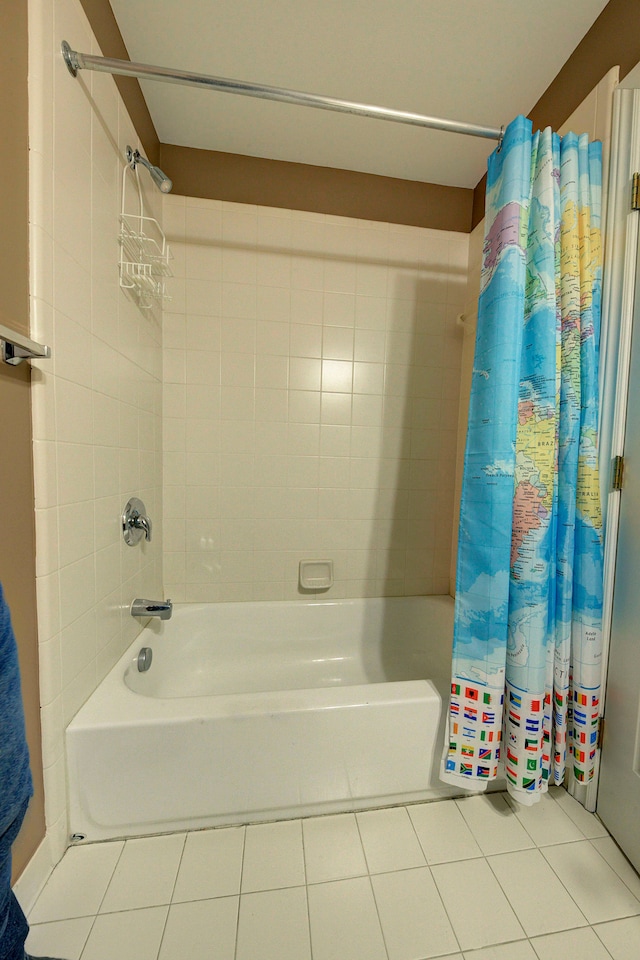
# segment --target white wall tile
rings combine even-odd
[[[31,16],[35,28],[30,31],[30,108],[32,259],[33,324],[54,346],[53,359],[34,376],[33,409],[36,442],[34,448],[38,570],[37,589],[43,703],[61,705],[43,714],[44,742],[62,744],[63,727],[119,655],[134,626],[123,622],[120,612],[121,575],[147,578],[151,589],[161,590],[159,543],[154,554],[121,565],[119,538],[120,510],[144,477],[148,502],[160,504],[160,464],[157,460],[160,408],[148,386],[155,380],[159,398],[160,325],[141,314],[117,287],[121,137],[137,143],[111,77],[81,78],[71,83],[58,47],[60,35],[79,49],[98,50],[81,5],[73,0],[47,5],[48,15]],[[46,819],[58,853],[65,834],[64,770],[49,766]],[[52,550],[53,530],[57,531],[57,551]]]
[[[458,275],[465,272],[468,240],[462,235],[326,217],[233,204],[224,205],[167,197],[167,227],[175,236],[178,271],[185,277],[184,300],[173,301],[165,327],[165,411],[174,421],[165,429],[165,517],[197,519],[176,484],[219,486],[218,516],[250,521],[244,540],[247,550],[272,548],[278,540],[263,539],[262,521],[292,520],[298,540],[282,535],[282,550],[300,545],[335,556],[342,548],[344,520],[353,515],[366,525],[407,514],[410,473],[392,465],[419,451],[440,458],[457,424],[456,391],[444,408],[440,404],[448,274],[455,292]],[[428,551],[445,552],[438,569],[447,571],[454,503],[440,497],[438,511],[440,534],[412,551],[409,569],[405,565],[406,536],[394,545],[394,559],[386,563],[377,555],[348,566],[350,590],[373,590],[365,571],[384,570],[385,592],[433,588],[434,565]],[[207,579],[244,582],[252,565],[241,562],[230,543],[222,568],[210,567],[195,553],[183,568],[190,581],[204,591]],[[292,578],[290,595],[297,596],[296,563],[282,565],[283,556],[272,574],[280,597],[283,568]],[[460,337],[447,346],[447,363],[459,365]],[[167,551],[174,571],[179,558],[174,534]],[[412,423],[407,397],[412,394],[422,400]],[[219,464],[214,458],[214,424],[219,422]],[[433,290],[422,282],[424,268],[436,277]],[[216,312],[218,286],[221,294],[219,320],[198,314]],[[345,595],[346,585],[337,582],[331,595]],[[442,489],[451,487],[451,477],[444,473]],[[436,290],[428,309],[422,302]],[[249,584],[245,600],[256,596]],[[374,540],[363,531],[363,544]],[[187,380],[186,395],[177,388]],[[380,483],[386,493],[374,493]]]

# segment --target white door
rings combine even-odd
[[[597,804],[597,811],[605,825],[636,869],[640,872],[640,256],[636,276],[624,450],[624,479],[621,497],[606,700],[605,723]]]

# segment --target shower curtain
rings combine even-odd
[[[531,121],[519,116],[506,129],[503,142],[489,159],[483,265],[460,516],[453,659],[448,731],[441,773],[442,779],[466,789],[481,790],[497,775],[502,760],[509,792],[522,803],[534,804],[550,783],[562,783],[568,762],[579,782],[593,777],[598,728],[601,655],[602,534],[597,457],[597,372],[601,285],[600,209],[601,197],[601,144],[573,134],[561,138],[549,129],[532,135]]]

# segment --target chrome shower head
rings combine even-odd
[[[128,145],[125,153],[128,164],[134,171],[137,163],[141,163],[149,172],[153,180],[160,190],[162,192],[166,194],[172,190],[173,184],[171,180],[164,173],[159,167],[152,164],[136,150],[135,151]]]

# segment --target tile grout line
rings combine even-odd
[[[551,869],[556,876],[562,887],[575,905],[579,913],[583,916],[586,921],[588,926],[591,927],[591,924],[589,920],[583,912],[569,889],[566,886],[551,864],[545,856],[539,845],[536,842],[518,816],[517,812],[511,805],[508,798],[510,797],[507,790],[503,793],[507,799],[506,800],[509,807],[513,812],[516,817],[522,828],[529,837],[534,844],[534,849],[540,853],[544,860]],[[566,845],[572,843],[576,843],[585,841],[589,842],[589,838],[587,838],[584,834],[581,840],[566,841],[560,844],[553,844],[545,845],[545,849],[551,846],[555,846]],[[510,905],[512,906],[507,894],[494,871],[493,871],[489,862],[489,858],[485,855],[489,868],[495,877],[505,896]],[[583,833],[582,829],[572,820],[574,824],[581,833]],[[553,794],[551,794],[551,798],[552,798],[554,802],[559,802]],[[567,928],[570,929],[583,929],[581,928]],[[522,852],[520,851],[509,851],[512,852]],[[562,806],[560,803],[559,805],[562,810]],[[567,816],[569,815],[563,810]],[[570,821],[572,819],[569,817]]]
[[[597,840],[608,839],[605,837],[600,837],[598,838],[586,838],[596,852],[605,863],[609,866],[635,899],[640,901],[638,897],[629,886],[621,875],[598,849],[592,841]],[[634,870],[633,866],[628,860],[621,849],[617,844],[613,838],[609,834],[609,839],[613,840],[617,850],[619,851],[632,870]]]
[[[93,930],[101,909],[113,880],[118,866],[121,861],[124,854],[126,845],[129,841],[124,840],[123,844],[105,888],[105,891],[101,899],[96,912],[93,916],[91,914],[85,915],[92,919],[86,938],[80,952],[80,958],[85,953],[87,944]],[[160,954],[168,920],[168,914],[172,905],[180,869],[184,856],[187,841],[190,831],[187,831],[184,835],[180,858],[176,871],[169,903],[167,906],[167,912],[159,945],[156,957]],[[367,873],[374,898],[379,923],[387,955],[389,954],[376,899],[372,881],[376,874],[372,874],[366,854],[358,819],[354,814],[358,831],[359,838],[365,861],[367,868]],[[300,824],[303,862],[304,866],[304,879],[307,907],[307,918],[309,934],[309,944],[311,950],[311,931],[309,905],[309,883],[307,877],[306,854],[306,848],[304,840],[304,832],[301,819],[299,819]],[[580,842],[587,841],[590,845],[609,868],[633,897],[636,902],[638,899],[620,875],[595,846],[594,841],[602,838],[590,838],[583,835]],[[575,904],[575,900],[567,886],[564,884],[543,853],[543,849],[547,849],[551,846],[568,846],[568,844],[579,842],[576,840],[570,840],[559,843],[547,845],[542,849],[535,841],[533,848],[542,854],[547,865],[551,867],[553,872],[559,879],[562,887],[567,893]],[[528,937],[526,940],[534,950],[533,941],[536,937],[553,936],[567,932],[576,931],[585,927],[570,927],[559,931],[552,931],[548,933],[544,933],[536,934],[534,938]],[[592,929],[609,957],[610,955],[604,943],[597,934],[597,924],[590,923],[576,902],[576,904],[579,914],[583,916],[586,921],[586,928]],[[240,890],[245,867],[246,843],[246,825],[242,828],[244,829],[240,876]],[[489,855],[483,854],[482,858],[487,861],[492,874],[496,879],[499,885],[506,897],[508,902],[510,903],[508,896],[504,888],[499,879],[493,870],[490,861],[490,856],[498,856],[502,854]],[[638,914],[629,914],[624,917],[617,917],[607,920],[603,920],[598,922],[600,926],[605,924],[633,918],[638,916]],[[241,893],[238,898],[238,912],[236,916],[236,940],[234,953],[237,955],[238,936],[239,928],[239,909]],[[417,866],[384,871],[382,873],[390,874],[404,872],[411,869],[419,869]],[[449,917],[446,907],[443,902],[443,908],[451,927],[459,949],[459,941]],[[410,816],[413,831],[416,835],[420,848],[425,856],[426,861],[426,855],[418,836]],[[452,862],[464,863],[470,859],[480,859],[478,858],[463,858]],[[434,881],[431,865],[428,863],[419,866],[427,866]],[[503,851],[503,854],[522,852],[526,851],[515,850],[517,851]],[[111,913],[125,913],[131,911],[123,910],[118,911],[111,911]],[[80,917],[65,918],[70,921],[82,918]],[[441,901],[442,902],[439,889],[436,882],[436,888]],[[409,815],[405,804],[401,808]],[[147,907],[138,907],[133,910],[147,909]],[[530,836],[524,825],[521,824],[525,832]],[[520,939],[511,942],[526,942]],[[294,884],[292,888],[302,885],[300,884]],[[475,838],[473,831],[469,828],[472,835]],[[320,882],[333,882],[328,880]],[[210,898],[197,898],[200,899],[212,899]],[[512,811],[516,817],[516,811]],[[272,889],[283,889],[278,887]],[[153,906],[163,906],[159,904]]]
[[[544,852],[540,851],[545,860],[571,899],[575,904],[578,910],[584,915],[587,920],[589,927],[593,927],[593,922],[584,914],[572,893],[565,884],[553,865],[544,854]],[[584,837],[584,841],[572,841],[575,842],[585,842],[592,846],[588,837]],[[544,849],[549,849],[550,846],[564,846],[567,844],[557,844],[555,845],[550,845]],[[602,922],[610,922],[610,920],[621,919],[623,918],[609,918],[609,921],[599,921]],[[600,856],[595,847],[592,847],[595,851]],[[611,870],[615,873],[610,865],[607,864]],[[606,861],[601,857],[605,865]]]
[[[443,898],[435,877],[432,870],[432,866],[429,862],[427,853],[422,844],[409,810],[405,807],[410,822],[421,850],[425,859],[425,864],[428,870],[444,912],[452,932],[460,953],[462,956],[462,950],[459,939]],[[474,860],[479,858],[470,858]]]
[[[84,955],[85,951],[98,918],[100,914],[100,908],[106,897],[110,885],[113,880],[118,865],[123,855],[127,841],[126,840],[122,842],[122,847],[114,865],[113,870],[106,885],[104,892],[97,909],[93,917],[90,928],[80,953],[79,960],[81,960]]]
[[[366,848],[362,838],[362,834],[359,820],[355,811],[353,814],[360,843],[367,870],[367,877],[378,921],[381,936],[387,960],[391,960],[380,912],[373,885],[371,871],[366,852]]]
[[[162,929],[162,932],[160,937],[156,959],[160,957],[162,951],[162,947],[168,923],[169,916],[173,905],[173,898],[175,891],[178,877],[183,858],[188,836],[188,832],[185,832],[179,859],[169,899],[167,912]]]
[[[240,913],[242,894],[242,882],[244,871],[244,864],[246,845],[247,824],[242,827],[243,833],[241,863],[238,891],[238,900],[236,916],[235,936],[234,943],[234,950],[233,954],[234,960],[236,960],[238,948],[239,932]]]
[[[302,851],[304,876],[305,880],[305,897],[307,909],[307,917],[309,940],[309,954],[310,960],[313,960],[313,940],[312,936],[310,912],[309,897],[309,887],[307,871],[307,866],[306,847],[304,837],[304,823],[303,819],[300,819],[300,824]]]
[[[606,945],[600,936],[597,929],[598,926],[602,926],[608,923],[612,922],[616,923],[622,920],[630,918],[619,918],[614,921],[605,921],[598,924],[590,925],[599,942],[607,953],[611,960],[616,960],[616,958],[611,954]]]
[[[493,869],[488,856],[487,859],[488,866],[505,896],[507,901],[511,907],[527,938],[529,939],[533,936],[544,936],[549,934],[537,934],[529,935],[516,912],[515,906],[512,904],[507,891],[501,882],[499,877]],[[585,925],[563,928],[559,931],[549,931],[550,934],[557,932],[564,932],[567,930],[584,929],[585,926],[590,926],[589,920],[584,914],[561,880],[558,878],[562,886],[575,904],[576,908],[585,921]],[[545,863],[550,867],[550,865],[537,846],[534,849],[536,853],[539,853]],[[524,853],[529,851],[523,851],[519,850],[504,854],[498,854],[494,856],[512,855],[510,853]]]

